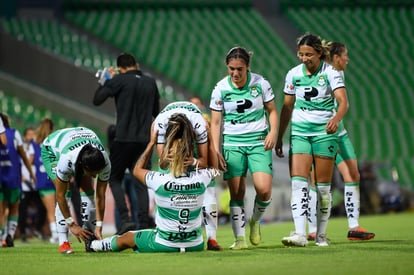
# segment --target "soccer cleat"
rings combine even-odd
[[[207,244],[207,250],[218,251],[222,250],[222,247],[218,244],[216,240],[212,238],[209,238]]]
[[[71,247],[70,243],[67,241],[66,241],[61,245],[59,247],[59,252],[63,254],[70,254],[74,253],[73,249]]]
[[[303,247],[307,246],[308,242],[306,236],[304,235],[298,234],[294,232],[288,237],[286,237],[282,238],[282,243],[286,246],[296,246]]]
[[[369,240],[375,237],[375,233],[365,231],[367,230],[361,227],[357,227],[359,228],[353,229],[348,231],[348,235],[347,236],[348,240]]]
[[[91,244],[93,240],[97,240],[97,239],[94,233],[84,224],[82,227],[84,229],[92,233],[92,235],[90,235],[88,239],[84,241],[85,243],[85,251],[88,252],[96,252],[92,249],[91,251]]]
[[[85,251],[88,252],[96,252],[92,247],[92,242],[95,240],[97,240],[96,236],[94,234],[92,237],[86,240],[85,241]]]
[[[325,247],[329,246],[329,242],[327,241],[329,241],[325,234],[319,234],[316,238],[315,243],[316,245],[321,247]]]
[[[260,243],[261,239],[260,224],[260,222],[258,221],[254,222],[256,221],[251,220],[250,223],[250,240],[251,244],[255,245],[256,246]]]
[[[11,235],[8,234],[5,240],[6,247],[14,247],[14,241]]]
[[[314,231],[313,233],[309,233],[307,237],[307,240],[310,241],[315,241],[316,237],[316,233]]]
[[[230,249],[233,250],[240,250],[247,249],[248,247],[247,245],[244,237],[237,237],[236,241],[230,246]]]

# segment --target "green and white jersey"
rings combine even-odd
[[[241,89],[237,88],[232,84],[230,76],[227,76],[217,83],[212,93],[210,104],[210,110],[219,111],[223,113],[223,146],[249,146],[262,145],[267,134],[269,127],[264,106],[264,103],[274,100],[274,94],[269,82],[260,75],[254,73],[248,72],[248,78],[245,86]]]
[[[190,102],[186,101],[177,101],[169,104],[159,113],[155,119],[154,124],[154,130],[158,131],[157,144],[165,144],[165,136],[168,125],[169,120],[173,114],[179,113],[180,114],[184,114],[187,118],[191,122],[196,136],[196,140],[197,144],[201,144],[206,143],[208,138],[207,131],[206,121],[202,114],[202,113],[196,105]]]
[[[345,128],[343,120],[341,120],[338,126],[338,131],[337,129],[338,135],[338,136],[342,136],[346,134],[347,134],[347,130]],[[342,76],[344,81],[345,81],[344,71],[340,71],[340,72]],[[335,100],[335,106],[337,109],[337,103]]]
[[[183,248],[197,245],[203,242],[202,229],[202,209],[205,191],[208,186],[214,183],[214,179],[216,170],[212,169],[199,169],[198,172],[194,171],[180,177],[175,178],[171,174],[151,171],[146,174],[145,181],[147,186],[154,191],[155,195],[156,209],[155,219],[157,226],[156,242],[171,247]]]
[[[110,161],[105,149],[97,135],[90,129],[83,127],[76,127],[74,128],[66,128],[58,130],[52,133],[44,140],[43,145],[48,151],[53,153],[57,161],[56,176],[64,182],[68,182],[71,176],[75,175],[75,164],[79,154],[84,145],[89,144],[101,150],[102,153],[105,159],[106,166],[98,175],[98,179],[101,181],[108,181],[110,176],[111,166]]]
[[[295,95],[296,98],[291,120],[291,135],[309,136],[326,135],[326,123],[335,115],[335,99],[333,93],[337,88],[345,87],[342,74],[327,63],[321,62],[320,66],[315,74],[308,76],[305,65],[301,64],[293,68],[287,73],[285,81],[284,94]]]

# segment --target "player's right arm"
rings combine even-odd
[[[220,143],[221,127],[222,116],[222,112],[220,111],[211,110],[211,117],[210,132],[211,136],[212,148],[214,152],[212,158],[217,157],[218,159],[218,165],[220,170],[225,171],[227,170],[226,166],[227,166],[225,161],[221,153],[221,151],[219,147]]]
[[[151,130],[151,136],[150,141],[147,146],[145,150],[141,155],[136,163],[136,164],[133,170],[133,174],[138,180],[144,184],[146,184],[146,174],[151,171],[147,169],[146,170],[146,165],[149,160],[150,159],[153,148],[156,144],[157,139],[158,131]],[[153,125],[152,124],[151,129],[153,129]]]

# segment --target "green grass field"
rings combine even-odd
[[[374,240],[366,241],[351,242],[346,239],[347,223],[345,218],[331,218],[328,228],[328,236],[331,242],[329,247],[317,247],[312,243],[306,248],[293,247],[289,248],[283,246],[280,241],[282,237],[288,235],[293,227],[293,222],[276,223],[262,225],[262,244],[256,247],[250,246],[248,250],[240,251],[232,251],[227,248],[231,245],[233,240],[231,226],[229,225],[219,227],[218,234],[218,241],[226,249],[218,252],[207,251],[201,252],[169,254],[164,253],[148,254],[134,254],[131,249],[122,252],[102,253],[88,253],[84,252],[83,244],[78,243],[73,239],[73,246],[76,252],[70,255],[62,255],[57,252],[57,246],[31,239],[29,244],[24,244],[16,239],[14,248],[0,248],[0,274],[414,274],[414,213],[407,212],[403,213],[371,216],[361,216],[360,221],[361,225],[376,233]],[[248,228],[245,235],[248,236]]]

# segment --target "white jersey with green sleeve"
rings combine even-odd
[[[338,131],[338,136],[342,136],[346,134],[347,134],[347,130],[345,128],[343,120],[342,119],[339,123],[337,133]],[[342,76],[344,81],[345,81],[344,71],[338,71],[340,72]],[[336,106],[334,107],[337,107],[337,103],[335,100],[335,104]]]
[[[275,96],[269,82],[260,75],[254,73],[248,72],[248,77],[246,85],[242,89],[237,88],[232,84],[230,76],[226,76],[225,78],[218,82],[212,92],[210,104],[210,109],[214,111],[220,111],[223,115],[223,146],[253,146],[263,144],[264,140],[268,132],[269,127],[266,115],[264,104],[273,100]]]
[[[335,115],[335,99],[333,93],[337,88],[345,87],[342,74],[326,63],[322,61],[316,73],[312,75],[307,75],[305,65],[301,64],[293,68],[287,73],[285,81],[284,93],[290,95],[295,95],[296,98],[291,120],[291,135],[309,136],[326,135],[326,123]]]
[[[102,153],[105,159],[106,166],[98,175],[98,179],[101,181],[108,181],[110,176],[111,166],[109,158],[102,143],[96,134],[90,129],[83,127],[76,127],[74,128],[66,128],[55,131],[47,137],[43,143],[43,146],[48,146],[48,150],[52,150],[57,159],[56,175],[59,179],[65,182],[69,181],[71,176],[75,175],[75,164],[79,154],[84,145],[89,144],[101,150]]]
[[[190,247],[198,245],[203,242],[202,227],[202,219],[201,219],[204,196],[207,187],[213,183],[216,171],[213,169],[198,169],[200,170],[190,172],[180,177],[175,178],[169,173],[163,173],[155,171],[151,171],[146,174],[145,181],[147,186],[154,191],[156,206],[156,215],[155,219],[157,226],[156,242],[171,247]]]
[[[154,130],[158,131],[157,142],[159,144],[165,144],[165,136],[168,125],[168,122],[172,115],[176,113],[184,114],[189,120],[192,124],[196,137],[196,143],[201,144],[206,143],[208,138],[206,121],[202,114],[202,113],[196,105],[190,102],[186,101],[179,101],[168,104],[158,115],[155,119],[154,124]]]

